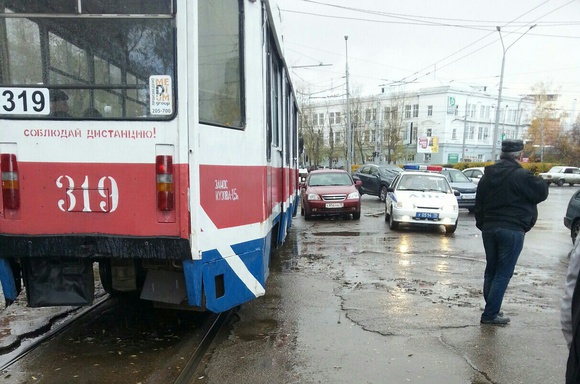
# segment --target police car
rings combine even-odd
[[[447,233],[454,233],[457,227],[458,219],[458,207],[457,196],[459,192],[453,190],[445,176],[440,173],[441,167],[421,165],[408,168],[396,177],[388,189],[388,193],[385,202],[385,219],[389,224],[390,230],[396,230],[402,224],[444,225]]]

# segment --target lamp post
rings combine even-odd
[[[347,167],[346,169],[349,174],[352,168],[352,145],[351,128],[352,130],[350,116],[349,93],[349,79],[348,56],[348,36],[344,36],[345,41],[346,53],[346,103],[347,125],[346,130],[347,138],[346,136],[347,152]]]
[[[494,128],[493,134],[492,153],[492,161],[495,161],[497,156],[497,144],[498,136],[499,122],[502,92],[505,62],[505,56],[508,49],[512,46],[528,32],[537,25],[534,24],[525,32],[517,39],[511,44],[506,48],[504,44],[501,32],[501,26],[496,26],[497,31],[499,33],[503,51],[501,68],[500,79],[496,112]]]

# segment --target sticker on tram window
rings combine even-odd
[[[4,88],[0,87],[0,115],[4,114],[25,115],[48,115],[50,112],[49,89],[45,88]]]
[[[173,101],[172,96],[173,94],[171,77],[166,75],[157,75],[155,76],[150,76],[149,80],[150,106],[150,113],[153,115],[169,115],[173,114]]]

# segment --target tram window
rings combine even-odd
[[[63,14],[83,13],[84,14],[169,14],[172,12],[171,7],[171,0],[147,0],[118,2],[97,0],[51,0],[51,2],[34,0],[4,0],[0,2],[0,14],[4,11],[2,5],[11,10],[26,13]],[[77,7],[80,3],[80,9]]]
[[[142,14],[171,11],[172,0],[141,0],[122,7],[116,2],[107,2],[92,0],[74,0],[75,5],[98,6],[107,8],[100,17],[80,17],[54,18],[41,15],[58,12],[68,3],[64,0],[45,2],[26,0],[18,1],[0,0],[0,12],[3,16],[0,20],[0,88],[21,92],[21,88],[31,89],[27,93],[63,91],[67,96],[68,112],[58,118],[84,118],[86,110],[96,109],[100,114],[91,114],[91,118],[108,119],[172,119],[177,107],[175,88],[175,20],[171,17],[146,17],[118,18],[115,13],[138,11]],[[13,108],[16,112],[1,108],[2,117],[13,118],[34,118],[49,119],[55,116],[42,111],[35,114],[29,109]],[[150,101],[150,95],[156,96],[157,85],[156,81],[169,83],[168,92],[161,97],[156,105]],[[34,13],[35,18],[25,18],[30,13]],[[105,5],[114,3],[112,8]]]
[[[198,2],[199,44],[199,116],[201,122],[224,126],[241,128],[243,124],[243,105],[242,96],[241,67],[240,6],[239,0],[227,0],[218,2],[207,0]]]
[[[41,50],[36,47],[40,47],[40,37],[39,32],[34,23],[26,19],[13,19],[7,18],[5,22],[7,31],[11,31],[13,38],[8,39],[6,46],[9,53],[8,58],[8,68],[1,67],[0,74],[6,73],[10,73],[14,83],[19,84],[33,84],[42,82]],[[0,59],[7,53],[0,49]],[[18,68],[18,71],[10,71],[10,68]]]

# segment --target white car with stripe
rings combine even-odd
[[[389,188],[387,197],[385,201],[385,219],[389,224],[390,230],[396,230],[402,224],[444,225],[447,233],[454,233],[457,227],[458,219],[458,205],[456,196],[447,179],[443,175],[436,173],[410,171],[399,174]]]

